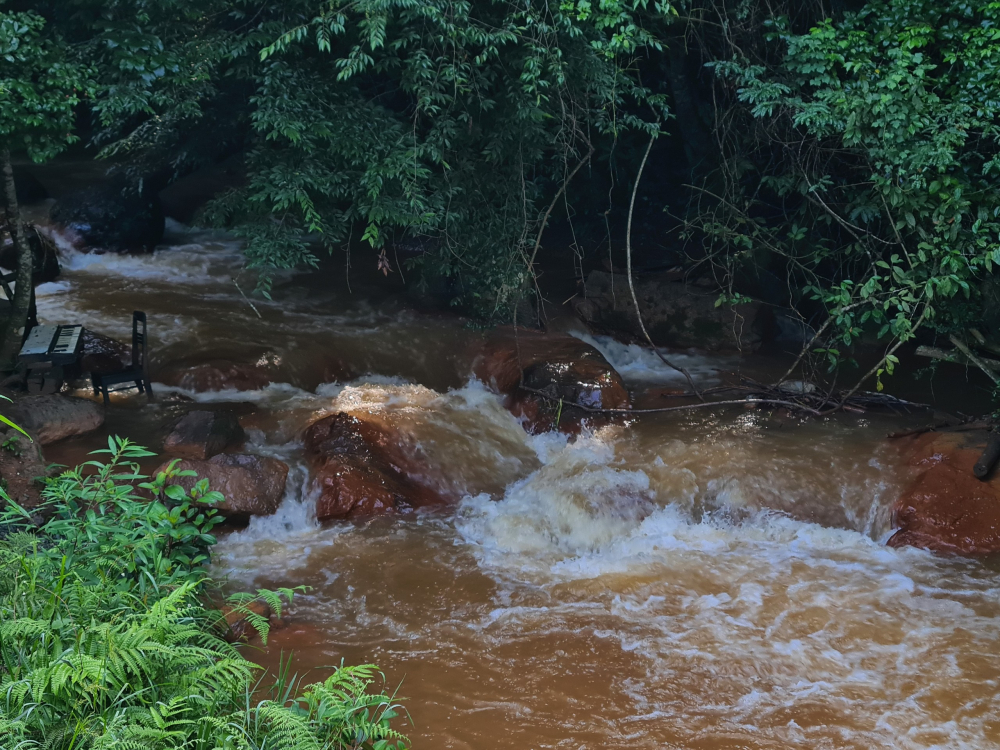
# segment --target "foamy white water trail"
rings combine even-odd
[[[211,284],[226,276],[238,273],[244,261],[240,242],[221,232],[188,228],[168,218],[163,246],[149,254],[83,253],[74,250],[71,244],[57,233],[52,234],[60,250],[60,262],[63,269],[95,275],[116,276],[131,280],[164,281],[179,284]]]
[[[444,485],[470,490],[457,509],[323,528],[308,522],[282,532],[263,522],[222,542],[220,564],[240,586],[302,583],[313,587],[294,610],[305,624],[274,634],[277,649],[298,649],[306,665],[375,657],[407,695],[420,695],[419,743],[453,747],[628,747],[638,742],[669,747],[986,748],[996,746],[999,711],[995,679],[1000,663],[1000,599],[993,574],[979,564],[886,548],[888,511],[900,479],[877,442],[860,445],[856,430],[802,426],[772,444],[760,418],[749,415],[721,433],[712,422],[606,428],[572,442],[559,435],[527,436],[479,385],[441,395],[412,384],[357,382],[317,407],[317,414],[336,409],[377,412],[405,430]]]
[[[595,335],[575,330],[572,335],[596,347],[620,374],[627,384],[647,384],[687,386],[687,380],[682,373],[666,364],[650,347],[622,343],[609,336]],[[718,371],[732,367],[733,359],[718,355],[713,356],[699,353],[671,351],[663,354],[673,364],[688,371],[694,381],[703,386],[718,383]]]
[[[207,408],[239,404],[250,438],[246,450],[280,458],[291,467],[280,511],[221,539],[214,566],[236,588],[307,585],[311,590],[296,598],[291,626],[274,632],[269,650],[252,655],[273,667],[282,651],[295,650],[300,669],[373,661],[382,665],[392,688],[399,682],[416,725],[409,730],[417,748],[633,748],[637,745],[692,749],[845,748],[1000,748],[1000,597],[991,565],[884,547],[891,506],[908,474],[883,438],[889,424],[803,423],[754,412],[701,411],[689,414],[649,416],[567,440],[559,435],[528,436],[495,396],[466,378],[479,335],[451,318],[422,317],[384,293],[349,294],[326,276],[280,278],[273,302],[244,299],[254,282],[239,275],[239,246],[228,237],[171,226],[165,246],[149,256],[82,256],[65,252],[63,277],[39,289],[39,315],[49,322],[78,322],[126,339],[132,309],[148,311],[156,381],[169,381],[175,367],[265,363],[272,383],[247,391],[229,382],[208,393],[157,384],[163,403],[142,409],[140,399],[111,406],[108,430],[146,423],[153,435],[167,412],[192,401]],[[309,421],[340,410],[374,415],[392,425],[421,472],[420,480],[459,500],[445,509],[324,526],[315,522],[314,493],[300,438]],[[632,386],[686,384],[647,348],[579,334],[600,349]],[[701,385],[715,382],[726,358],[669,352]]]

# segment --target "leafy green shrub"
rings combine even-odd
[[[405,738],[390,727],[396,708],[390,695],[368,691],[378,673],[374,666],[340,667],[327,681],[305,687],[297,698],[298,680],[284,670],[268,699],[258,700],[260,668],[242,656],[237,645],[227,642],[225,618],[203,604],[212,584],[205,570],[219,517],[203,504],[222,499],[200,482],[192,496],[164,486],[174,467],[148,482],[128,460],[153,455],[122,439],[111,439],[107,450],[108,462],[91,461],[48,482],[41,511],[50,519],[38,530],[27,521],[28,514],[10,501],[0,518],[0,652],[0,750],[42,747],[53,750],[184,748],[202,749],[361,748],[384,750],[404,747]],[[280,617],[283,599],[292,599],[293,590],[230,597],[233,608],[247,616],[266,642],[266,620],[249,616],[251,600],[263,597]]]
[[[800,296],[820,302],[831,315],[838,338],[848,346],[867,328],[887,339],[906,340],[921,326],[956,333],[980,321],[1000,256],[1000,202],[996,188],[1000,158],[1000,4],[954,0],[871,0],[855,11],[818,23],[806,33],[795,33],[786,17],[770,18],[770,37],[777,63],[755,63],[739,56],[713,64],[724,81],[733,83],[757,122],[746,145],[750,158],[716,213],[700,217],[701,227],[713,241],[714,259],[730,277],[767,260]]]

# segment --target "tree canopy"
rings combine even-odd
[[[595,194],[609,193],[613,210],[615,186],[630,188],[645,140],[665,136],[650,160],[687,162],[687,201],[651,197],[680,223],[660,222],[694,275],[712,270],[724,303],[758,291],[753,282],[765,273],[788,286],[782,303],[818,323],[829,313],[845,346],[865,333],[904,340],[919,329],[958,330],[1000,305],[993,277],[1000,254],[997,198],[998,3],[979,1],[885,0],[767,4],[744,0],[620,0],[517,3],[500,0],[157,0],[19,0],[3,5],[4,95],[17,103],[0,114],[0,129],[12,148],[47,158],[77,130],[138,174],[179,175],[206,161],[239,153],[247,179],[209,204],[204,217],[245,237],[248,265],[265,271],[287,267],[316,268],[321,255],[359,243],[370,248],[370,261],[388,274],[404,265],[409,282],[442,284],[454,302],[484,316],[509,317],[518,300],[534,293],[533,270],[545,247],[544,226],[555,218],[597,213]]]
[[[741,185],[741,206],[728,212],[720,256],[725,264],[740,264],[762,246],[781,256],[801,291],[836,312],[845,345],[858,338],[870,320],[878,325],[878,335],[909,336],[921,324],[948,330],[974,325],[981,315],[981,296],[1000,259],[1000,150],[1000,3],[877,0],[837,20],[825,19],[801,35],[791,32],[786,17],[772,20],[769,41],[784,51],[778,64],[769,67],[737,58],[716,63],[716,70],[738,83],[738,97],[762,125],[756,148],[776,158],[761,166],[745,184],[760,192],[754,197]],[[754,201],[783,201],[785,209],[777,221],[756,216],[730,236],[739,214],[754,214]]]

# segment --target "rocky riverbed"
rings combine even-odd
[[[645,349],[564,318],[549,333],[477,330],[452,315],[417,311],[400,296],[362,283],[350,295],[335,275],[278,278],[273,300],[245,300],[239,246],[232,238],[168,223],[164,243],[146,255],[84,254],[63,244],[61,277],[38,287],[39,315],[46,322],[80,322],[99,334],[87,350],[92,366],[113,368],[125,354],[132,309],[149,314],[154,401],[134,393],[117,395],[106,409],[84,387],[22,408],[48,461],[74,465],[113,434],[126,435],[158,452],[143,469],[179,457],[229,494],[229,525],[213,563],[235,588],[309,585],[262,659],[275,666],[281,651],[296,650],[300,669],[377,660],[409,699],[418,743],[447,747],[631,747],[638,741],[686,747],[988,747],[1000,741],[994,677],[1000,666],[1000,632],[991,511],[994,481],[973,485],[966,472],[977,436],[885,437],[930,422],[929,415],[845,414],[818,421],[778,410],[721,407],[679,413],[594,415],[571,404],[614,409],[675,403],[687,381]],[[701,387],[743,374],[767,378],[789,363],[761,349],[670,349]],[[0,452],[0,472],[20,494],[45,467],[34,448]]]

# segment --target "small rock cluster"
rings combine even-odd
[[[207,479],[211,490],[220,492],[225,498],[225,502],[212,506],[227,518],[245,520],[252,516],[270,515],[276,512],[284,495],[289,466],[278,459],[253,454],[223,451],[240,448],[245,440],[245,434],[235,415],[228,411],[193,410],[183,416],[164,440],[164,452],[171,457],[183,459],[175,466],[178,471],[193,471],[197,476],[177,477],[170,481],[190,492],[199,479]],[[168,460],[153,473],[160,473],[170,464]]]

